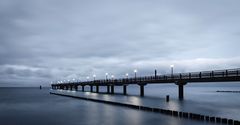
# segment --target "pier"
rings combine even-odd
[[[104,79],[89,81],[76,82],[68,83],[52,84],[52,89],[73,90],[78,91],[79,86],[81,86],[81,90],[85,92],[84,87],[86,86],[90,86],[90,91],[94,93],[93,87],[95,88],[95,92],[99,94],[99,87],[104,86],[108,87],[107,88],[106,93],[110,94],[114,94],[114,87],[117,86],[122,86],[123,88],[123,94],[126,95],[127,93],[127,86],[130,85],[137,85],[139,86],[139,90],[140,96],[144,96],[144,87],[149,84],[171,84],[173,83],[178,86],[178,97],[180,100],[184,99],[184,86],[189,83],[200,83],[209,82],[207,83],[216,82],[229,82],[240,81],[240,68],[236,68],[238,69],[228,69],[222,70],[208,71],[196,72],[167,74],[165,75],[157,75],[157,71],[155,69],[155,75],[150,76],[136,77],[127,78],[113,79]]]

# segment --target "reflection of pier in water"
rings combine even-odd
[[[184,97],[184,86],[188,83],[193,83],[214,82],[227,82],[240,81],[240,77],[239,72],[240,74],[240,70],[239,68],[237,69],[230,69],[224,70],[208,71],[198,72],[182,73],[178,73],[162,75],[157,75],[157,71],[155,69],[155,75],[153,76],[135,77],[137,76],[131,78],[111,79],[97,80],[80,82],[64,83],[56,84],[52,84],[52,89],[74,90],[78,91],[78,86],[80,86],[83,88],[80,90],[85,91],[84,88],[86,85],[90,86],[90,92],[93,92],[93,88],[95,85],[95,92],[98,93],[99,91],[99,86],[107,86],[107,93],[112,94],[114,94],[114,86],[123,86],[123,94],[126,95],[127,93],[127,86],[129,85],[133,85],[135,84],[140,86],[140,96],[144,96],[144,86],[148,84],[160,84],[175,83],[178,87],[178,91],[179,99],[183,99]]]

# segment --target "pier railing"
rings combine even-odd
[[[116,83],[120,84],[129,83],[139,83],[150,82],[148,83],[155,82],[167,81],[182,80],[190,80],[205,79],[218,78],[235,77],[240,76],[240,68],[235,69],[220,70],[208,71],[196,72],[182,73],[178,73],[162,75],[156,75],[139,77],[135,77],[116,79],[106,79],[89,81],[77,82],[71,82],[74,84],[80,83],[83,84],[101,84]],[[68,83],[62,83],[65,84],[70,84]]]

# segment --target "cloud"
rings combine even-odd
[[[37,86],[40,84],[48,85],[50,81],[55,81],[61,79],[70,79],[78,77],[84,80],[88,76],[97,75],[97,78],[104,78],[105,71],[120,78],[127,72],[131,73],[134,68],[139,69],[141,75],[147,75],[152,73],[155,68],[159,69],[159,73],[168,73],[170,63],[176,65],[176,71],[190,71],[207,70],[238,67],[240,57],[238,53],[240,27],[238,23],[240,20],[239,11],[239,1],[194,1],[185,0],[180,2],[175,0],[169,1],[110,1],[106,0],[100,1],[84,1],[44,0],[40,1],[28,0],[17,1],[15,0],[2,0],[0,3],[0,54],[0,86]]]

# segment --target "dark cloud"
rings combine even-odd
[[[160,74],[169,73],[169,64],[176,64],[175,71],[179,72],[228,68],[234,68],[239,66],[240,58],[238,52],[240,27],[238,24],[240,17],[239,1],[216,0],[210,1],[206,0],[200,1],[193,1],[189,0],[179,1],[175,0],[165,1],[154,0],[150,1],[110,1],[106,0],[96,1],[82,1],[74,0],[70,1],[60,0],[23,0],[19,1],[15,0],[0,0],[0,7],[0,86],[33,86],[41,84],[47,85],[52,81],[75,78],[85,80],[87,76],[97,75],[97,78],[104,78],[105,71],[118,77],[123,77],[126,72],[131,73],[136,67],[139,71],[139,75],[145,75],[152,74],[154,69],[158,69]]]

